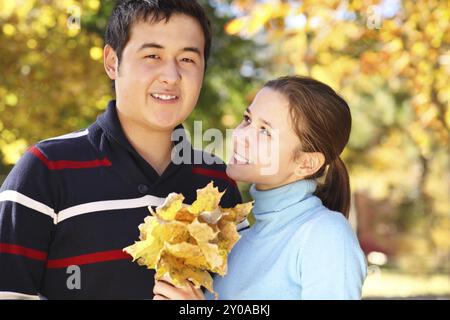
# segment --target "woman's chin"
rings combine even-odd
[[[227,165],[226,172],[227,176],[236,181],[243,182],[244,175],[244,171],[239,168],[240,165],[234,164],[235,163],[230,163]]]
[[[250,183],[254,183],[256,179],[258,178],[253,176],[252,171],[254,171],[250,167],[250,165],[246,165],[231,163],[230,162],[227,166],[226,171],[227,175],[232,179],[238,182]]]

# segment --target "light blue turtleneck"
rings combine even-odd
[[[256,300],[271,299],[276,300],[293,299],[360,299],[362,286],[366,273],[366,265],[365,258],[355,235],[348,222],[341,213],[332,211],[323,206],[321,200],[312,194],[316,188],[316,182],[312,180],[302,180],[278,188],[266,191],[259,191],[253,184],[249,190],[255,202],[253,211],[256,221],[254,225],[241,233],[242,237],[235,246],[229,256],[227,276],[214,278],[214,289],[219,295],[219,299]],[[211,294],[206,297],[212,299]]]

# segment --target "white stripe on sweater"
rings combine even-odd
[[[164,198],[148,195],[138,198],[113,200],[99,201],[85,203],[70,207],[61,211],[57,215],[53,209],[42,203],[32,199],[16,191],[11,190],[7,190],[0,193],[0,202],[5,201],[11,201],[25,206],[31,209],[44,214],[52,218],[54,225],[73,217],[95,212],[117,210],[145,207],[152,206],[156,207],[162,205],[166,199]],[[238,231],[249,226],[248,220],[245,220],[236,226]]]
[[[31,209],[42,213],[52,218],[53,222],[56,224],[57,219],[57,215],[55,213],[53,209],[42,203],[35,200],[16,191],[11,190],[7,190],[0,193],[0,202],[5,201],[10,201],[18,203]]]
[[[7,190],[0,193],[0,201],[10,201],[21,204],[29,208],[44,214],[52,218],[54,225],[70,218],[88,213],[111,210],[116,210],[154,206],[161,206],[164,202],[165,198],[148,195],[139,198],[101,201],[91,202],[73,206],[63,210],[56,214],[53,209],[16,191],[11,190]]]
[[[90,130],[86,129],[85,130],[77,132],[73,132],[68,134],[63,135],[52,138],[46,139],[39,142],[43,142],[55,140],[72,139],[88,135]]]
[[[159,206],[163,204],[165,199],[149,195],[147,195],[140,198],[117,200],[112,200],[92,202],[82,204],[71,207],[63,210],[59,212],[58,217],[58,223],[59,223],[69,218],[88,213],[111,210],[117,210],[135,208],[145,207],[152,206]]]

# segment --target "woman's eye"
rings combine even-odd
[[[250,124],[251,122],[251,120],[249,116],[245,115],[244,114],[243,119],[245,124]]]
[[[153,55],[149,55],[144,58],[156,59],[159,59],[159,56],[157,55],[151,54]]]
[[[270,137],[271,135],[269,131],[265,128],[263,127],[262,126],[260,131],[261,133]]]

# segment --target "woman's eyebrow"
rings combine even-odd
[[[263,119],[260,119],[263,123],[272,128],[272,126],[270,122]]]
[[[259,118],[259,120],[268,126],[272,128],[272,126],[270,122],[266,120]],[[249,108],[248,107],[245,111],[251,115],[251,112]]]

